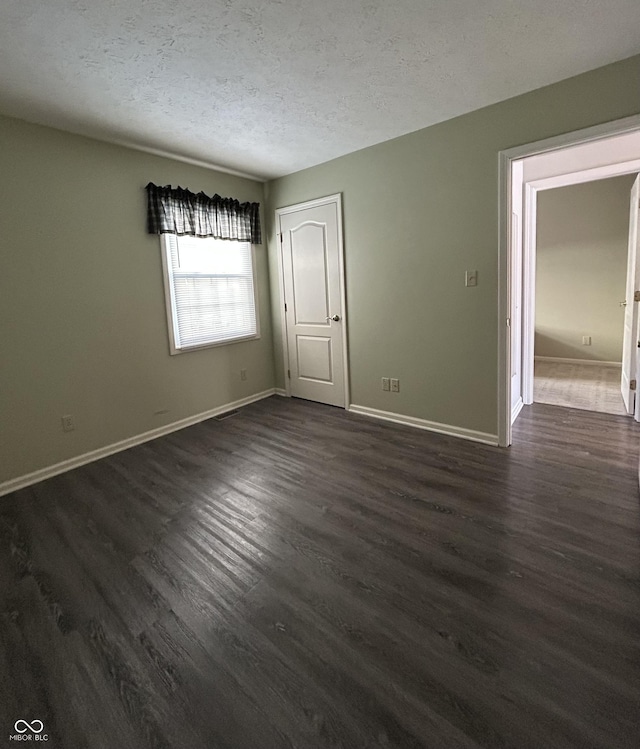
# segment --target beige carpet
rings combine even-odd
[[[620,389],[620,380],[621,372],[619,367],[536,361],[534,373],[534,402],[549,404],[618,415],[626,415]]]

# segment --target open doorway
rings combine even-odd
[[[533,402],[620,415],[628,415],[621,393],[621,372],[626,299],[626,284],[629,232],[629,198],[635,177],[631,174],[540,191],[538,195],[536,234],[534,368]]]
[[[545,191],[640,172],[640,116],[614,123],[610,123],[545,141],[512,149],[500,154],[500,214],[499,365],[498,399],[499,405],[499,441],[501,445],[511,445],[511,427],[522,407],[534,402],[535,306],[535,284],[538,196]],[[633,302],[625,308],[627,320],[632,318],[634,343],[638,340],[638,305]],[[631,301],[640,284],[634,277]],[[635,368],[637,351],[634,346],[632,362]],[[586,330],[582,335],[592,335]]]

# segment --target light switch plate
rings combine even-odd
[[[477,270],[467,270],[465,273],[465,287],[473,287],[477,286],[478,278],[478,274]]]

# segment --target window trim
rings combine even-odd
[[[162,265],[164,289],[165,307],[167,322],[170,355],[177,355],[200,350],[235,344],[240,342],[261,339],[261,333],[259,307],[259,296],[256,269],[255,244],[248,243],[250,247],[256,324],[256,333],[216,342],[186,346],[180,348],[176,347],[177,313],[173,288],[170,282],[170,276],[169,269],[171,261],[169,243],[165,240],[169,236],[174,236],[179,239],[178,235],[164,233],[160,235]],[[219,240],[227,242],[235,240]]]

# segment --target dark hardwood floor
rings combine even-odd
[[[517,423],[515,445],[504,450],[388,424],[317,404],[275,397],[247,407],[225,421],[212,420],[118,454],[0,499],[0,746],[10,746],[16,720],[42,721],[49,747],[104,749],[190,748],[198,749],[530,747],[623,748],[640,746],[640,512],[637,480],[638,428],[630,419],[539,405],[524,410]]]

